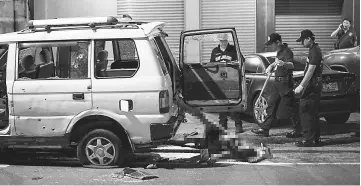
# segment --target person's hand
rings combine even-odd
[[[339,30],[343,30],[342,29],[343,24],[341,23],[338,28]]]
[[[277,57],[275,61],[276,62],[278,66],[284,66],[285,62],[283,62],[283,61],[278,59]]]
[[[303,87],[300,85],[298,86],[297,86],[295,90],[294,89],[295,94],[299,94],[303,91]]]
[[[265,72],[268,76],[269,75],[272,73],[273,68],[270,66],[272,65],[268,66],[268,67]]]

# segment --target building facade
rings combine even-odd
[[[5,33],[22,30],[26,27],[26,24],[30,15],[29,7],[33,6],[29,0],[0,0],[0,34]]]
[[[181,31],[195,29],[229,27],[235,27],[242,52],[246,54],[258,52],[269,51],[263,45],[270,33],[277,32],[283,36],[283,42],[289,43],[290,47],[296,50],[305,50],[299,43],[294,42],[299,36],[300,30],[307,29],[311,30],[316,34],[316,39],[323,51],[327,51],[332,50],[335,40],[329,36],[338,26],[344,18],[352,19],[359,37],[360,7],[359,0],[244,0],[225,0],[221,1],[207,0],[98,0],[36,0],[34,3],[34,19],[41,19],[84,16],[102,16],[128,14],[132,16],[135,21],[161,21],[166,22],[166,26],[165,30],[169,35],[168,41],[174,54],[178,55],[179,39]]]

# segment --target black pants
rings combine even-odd
[[[270,130],[276,119],[286,119],[291,120],[295,123],[297,123],[297,115],[295,110],[296,106],[295,98],[293,90],[293,82],[292,78],[289,78],[288,81],[283,81],[275,80],[274,82],[270,82],[269,85],[266,85],[265,92],[268,106],[266,109],[267,116],[266,114],[265,121],[259,126],[265,130]],[[294,124],[293,127],[300,127]]]
[[[302,95],[300,100],[299,111],[300,119],[304,135],[304,137],[306,141],[311,140],[315,140],[319,139],[320,135],[320,129],[318,113],[319,111],[319,107],[322,89],[322,85],[320,82],[319,84],[315,83],[310,83],[305,89],[304,93]]]
[[[225,126],[227,126],[228,119],[227,117],[230,113],[225,112],[223,113],[219,113],[219,121],[220,125]],[[235,126],[242,127],[242,123],[243,125],[241,118],[241,113],[237,112],[235,112],[231,114],[234,114],[235,120]]]

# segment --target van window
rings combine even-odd
[[[8,45],[0,45],[0,96],[1,98],[5,96],[6,94],[6,67],[8,52]]]
[[[6,65],[7,59],[8,50],[8,46],[6,45],[0,45],[0,67],[1,67],[5,65]]]
[[[168,72],[169,68],[167,66],[161,51],[157,44],[155,39],[151,39],[150,42],[153,49],[157,57],[157,59],[161,67],[162,71],[164,75],[168,74]]]
[[[138,54],[134,40],[130,39],[120,39],[116,40],[96,40],[95,43],[94,61],[96,62],[95,67],[95,78],[105,78],[126,77],[131,77],[135,75],[139,68],[139,61]]]
[[[88,78],[88,53],[90,42],[88,41],[66,41],[62,42],[45,42],[23,43],[19,43],[18,75],[18,80],[39,79],[81,79]]]

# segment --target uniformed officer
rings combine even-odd
[[[273,33],[268,37],[268,41],[264,44],[270,46],[277,52],[276,60],[266,68],[266,73],[269,74],[274,71],[275,73],[275,81],[273,82],[269,81],[268,85],[266,85],[265,93],[266,93],[268,108],[267,106],[266,112],[267,114],[264,122],[261,124],[259,129],[252,129],[251,131],[256,134],[268,137],[269,135],[269,131],[276,120],[276,116],[280,119],[288,119],[291,123],[294,129],[292,132],[287,134],[286,136],[291,138],[300,137],[301,133],[300,125],[297,125],[297,115],[295,109],[296,104],[293,89],[293,67],[294,69],[293,60],[293,53],[288,47],[286,43],[282,43],[281,35],[277,33]]]
[[[357,45],[357,36],[355,30],[352,28],[351,21],[347,18],[343,20],[343,21],[339,26],[331,35],[331,37],[333,37],[337,38],[337,40],[335,44],[335,49],[340,49],[356,47]]]
[[[295,89],[295,94],[301,94],[299,109],[300,113],[300,119],[305,139],[296,143],[296,146],[303,147],[310,147],[319,145],[320,133],[319,119],[318,116],[319,106],[322,88],[322,53],[320,48],[316,42],[315,44],[315,37],[311,30],[303,30],[299,39],[296,40],[297,42],[301,42],[304,47],[309,48],[309,53],[307,63],[305,67],[304,73],[304,77],[302,81]]]
[[[228,34],[226,33],[222,33],[217,35],[217,37],[219,41],[219,45],[212,50],[210,62],[228,62],[237,60],[237,51],[235,46],[229,44],[228,38]],[[236,112],[234,113],[235,119],[236,133],[243,133],[244,131],[242,126],[243,124],[241,118],[241,114],[240,112]],[[227,125],[228,119],[227,120],[228,113],[224,112],[225,113],[219,113],[219,120],[220,126],[221,124],[223,128],[227,129]]]

